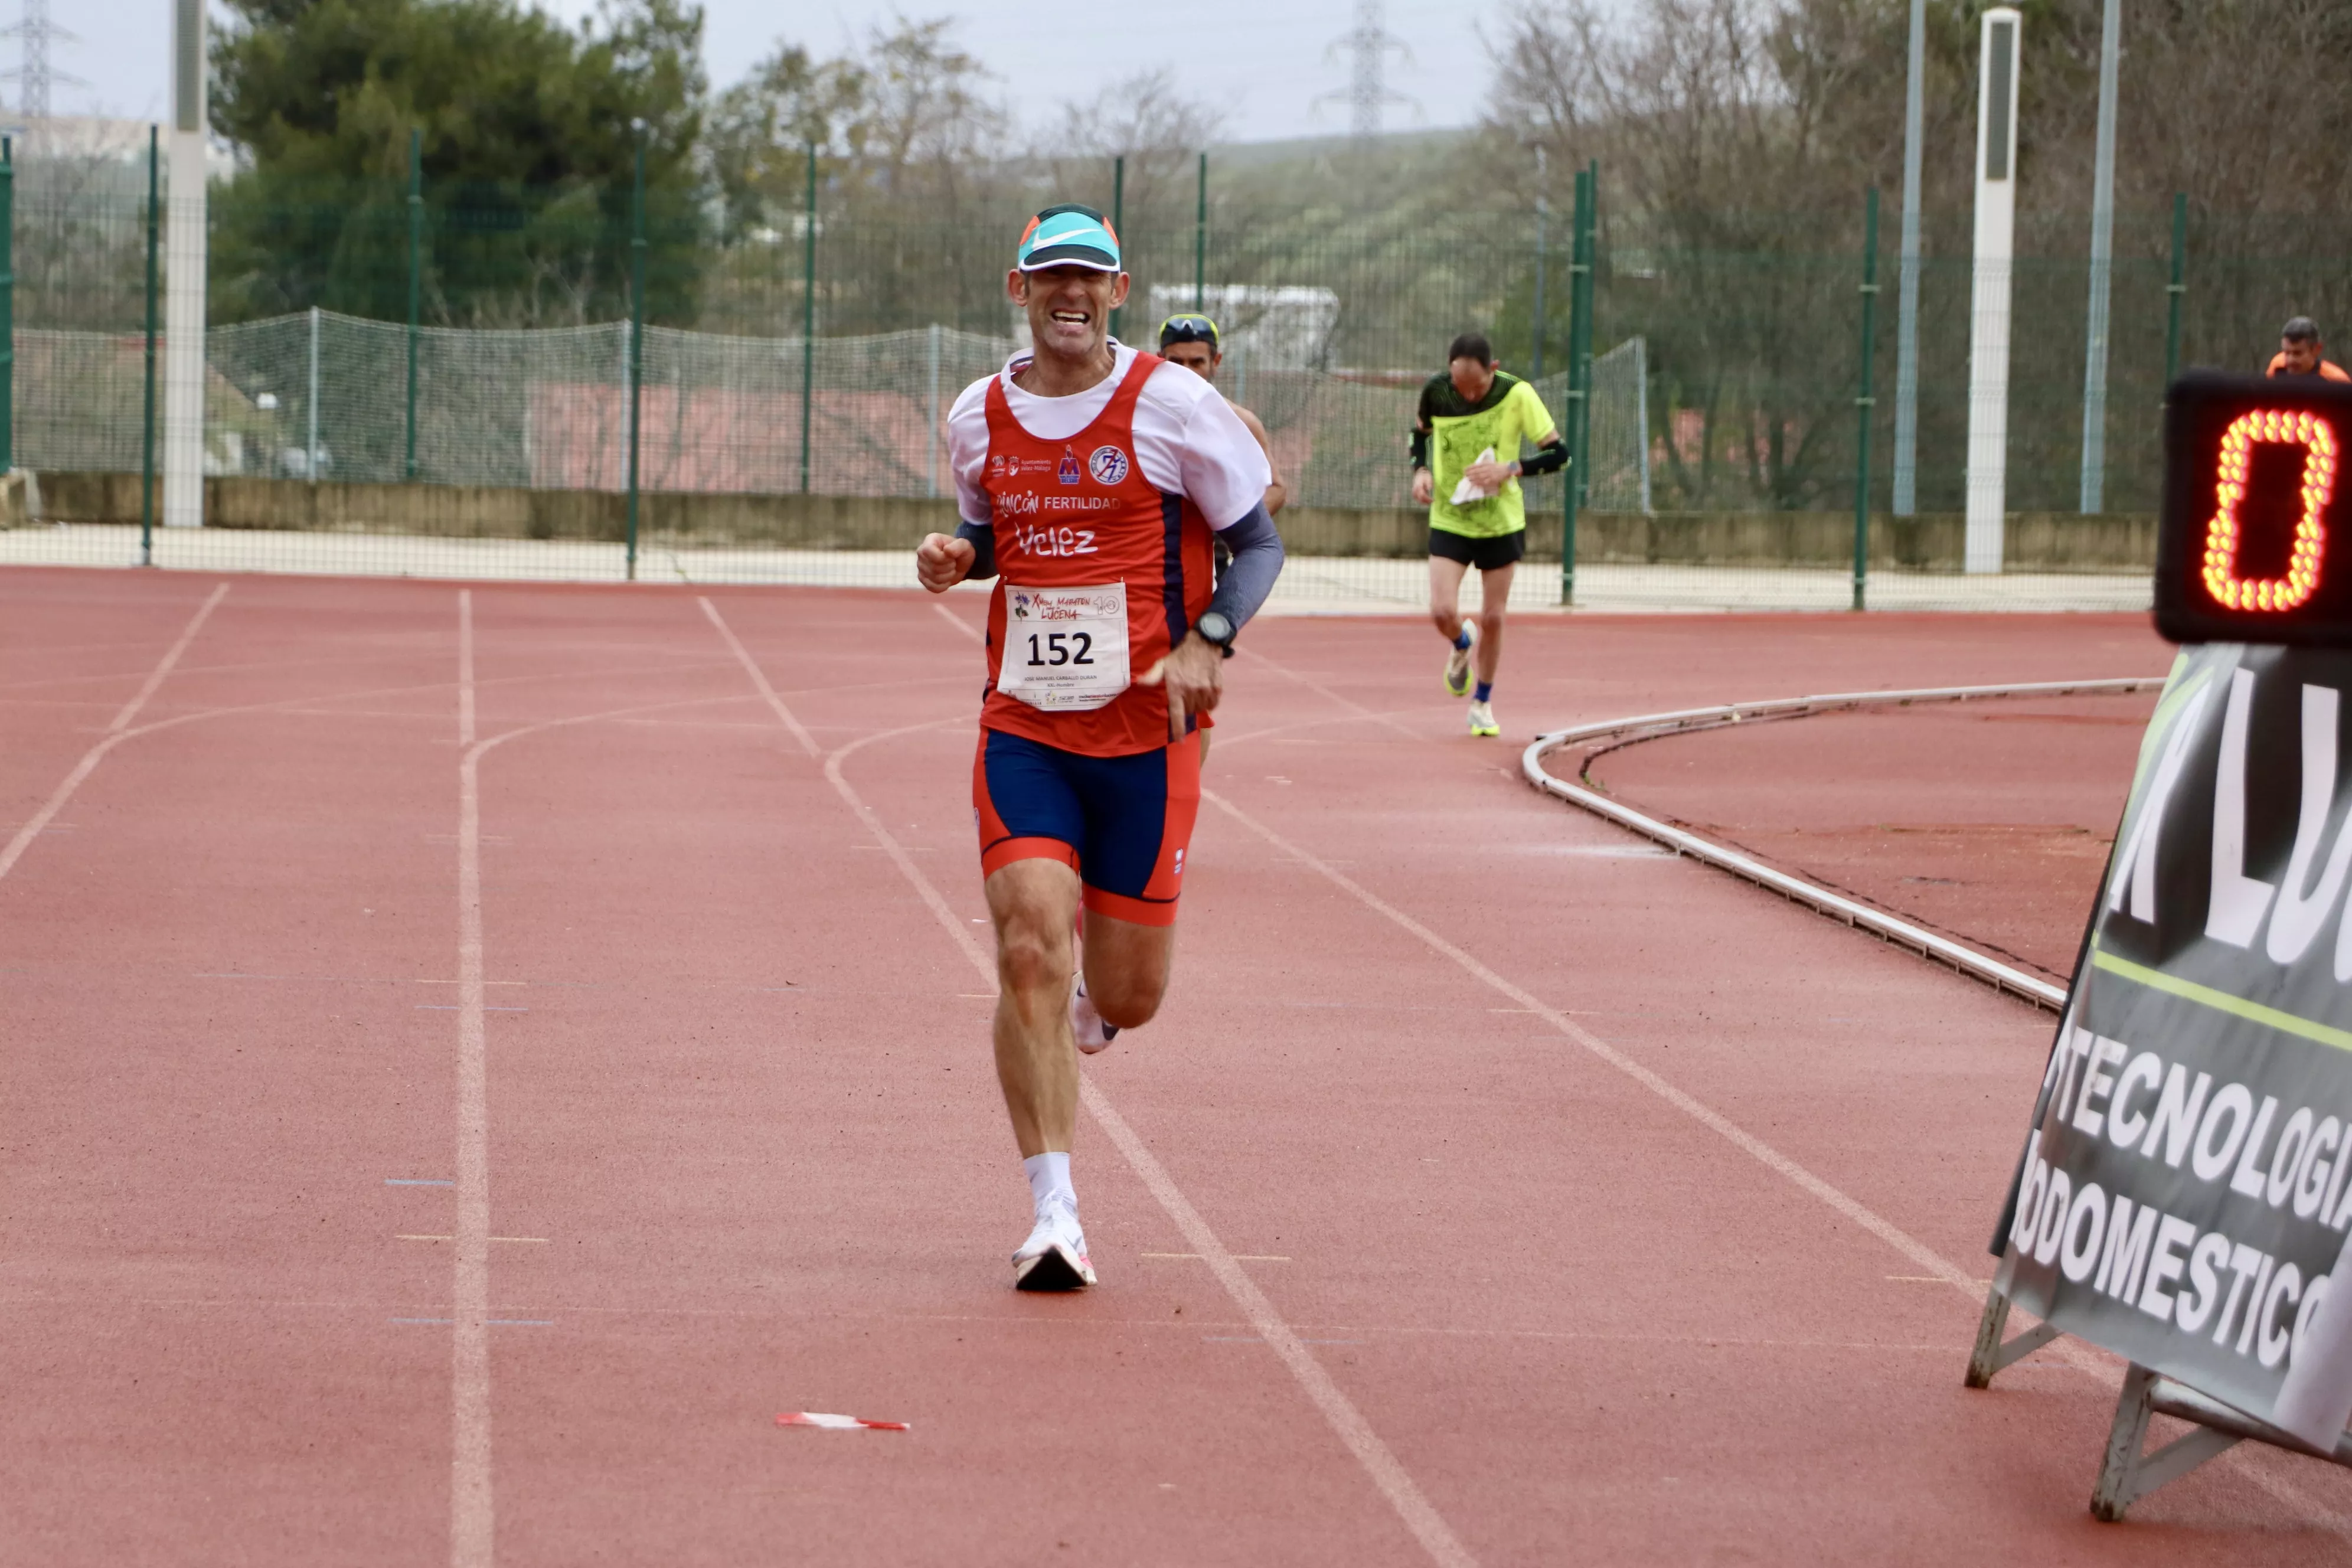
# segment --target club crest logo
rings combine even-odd
[[[1014,619],[1025,620],[1031,614],[1031,598],[1027,592],[1023,590],[1014,590],[1008,595],[1008,610]]]
[[[1122,449],[1113,445],[1097,447],[1088,459],[1088,470],[1097,483],[1106,487],[1117,486],[1125,480],[1130,470],[1130,459]]]
[[[1058,482],[1066,486],[1076,486],[1080,481],[1080,471],[1078,463],[1072,447],[1066,445],[1058,466],[1057,474]]]

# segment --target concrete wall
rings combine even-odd
[[[625,498],[603,492],[216,478],[205,480],[206,517],[213,527],[467,537],[620,540],[625,526]],[[797,495],[648,493],[641,497],[640,536],[668,535],[695,543],[826,549],[901,549],[930,531],[953,531],[957,514],[953,501]],[[1852,515],[1835,512],[1723,512],[1656,515],[1587,513],[1579,518],[1580,563],[1843,566],[1852,561]],[[2012,570],[2145,571],[2154,561],[2156,521],[2152,516],[2019,513],[2010,516],[2005,563]],[[1300,555],[1418,557],[1426,553],[1426,517],[1419,509],[1347,510],[1297,507],[1279,519],[1287,548]],[[140,477],[121,474],[54,473],[38,477],[38,514],[44,521],[135,523],[140,518]],[[1871,560],[1875,566],[1958,571],[1962,560],[1963,518],[1958,513],[1872,521]],[[1528,556],[1557,562],[1559,520],[1552,512],[1531,522]]]

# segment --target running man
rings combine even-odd
[[[1159,341],[1161,356],[1214,384],[1223,360],[1219,331],[1214,321],[1203,314],[1186,312],[1170,316],[1160,328]],[[1271,476],[1264,500],[1268,516],[1279,515],[1286,500],[1286,485],[1281,476],[1264,425],[1251,410],[1227,398],[1228,404],[1265,453]]]
[[[1279,574],[1283,548],[1263,504],[1270,470],[1248,430],[1203,379],[1109,339],[1106,323],[1129,293],[1116,234],[1094,209],[1065,205],[1038,213],[1022,236],[1006,292],[1026,315],[1034,348],[961,394],[949,416],[950,455],[963,520],[954,536],[929,534],[916,552],[919,580],[937,594],[969,577],[994,576],[973,795],[985,890],[997,940],[1000,993],[992,1026],[996,1068],[1032,1194],[1034,1226],[1012,1259],[1018,1289],[1073,1289],[1094,1284],[1069,1169],[1079,1089],[1076,1055],[1153,1017],[1168,984],[1185,852],[1199,805],[1197,717],[1218,705],[1223,658]],[[1212,590],[1212,533],[1231,544],[1234,566]],[[1083,975],[1074,975],[1072,930],[1084,906]]]
[[[1413,500],[1430,507],[1431,614],[1433,623],[1451,646],[1444,671],[1444,689],[1453,696],[1473,695],[1467,723],[1474,737],[1500,734],[1491,706],[1511,581],[1525,548],[1525,504],[1517,478],[1558,471],[1569,456],[1553,421],[1530,385],[1499,370],[1486,335],[1467,331],[1453,341],[1447,371],[1432,377],[1423,389],[1412,444]],[[1480,570],[1484,606],[1475,623],[1464,619],[1458,608],[1461,582],[1473,564]],[[1523,457],[1527,443],[1538,449]]]
[[[2280,352],[2271,359],[2264,373],[2268,377],[2315,375],[2325,380],[2340,383],[2352,382],[2352,375],[2326,358],[2318,326],[2310,317],[2299,316],[2290,319],[2282,329]]]

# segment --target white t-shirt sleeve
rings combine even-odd
[[[989,441],[985,398],[992,375],[971,384],[953,404],[947,423],[949,462],[956,490],[961,520],[984,525],[992,521],[991,503],[982,484],[988,452]]]
[[[1161,490],[1188,497],[1213,528],[1222,530],[1234,524],[1263,500],[1273,476],[1263,449],[1216,389],[1190,370],[1169,363],[1157,368],[1138,401],[1134,426],[1138,462],[1147,480]]]

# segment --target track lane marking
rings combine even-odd
[[[452,1426],[450,1559],[452,1568],[488,1568],[493,1560],[494,1531],[488,1348],[488,1256],[489,1226],[485,964],[482,915],[479,763],[485,747],[478,742],[473,592],[462,588],[457,595],[457,739],[460,749],[457,854],[458,1006],[456,1100],[456,1197],[453,1247]]]
[[[1196,1210],[1091,1078],[1080,1075],[1081,1101],[1260,1336],[1276,1354],[1423,1550],[1443,1568],[1476,1568],[1475,1562],[1382,1440]],[[699,603],[790,731],[814,757],[824,754],[824,775],[885,850],[986,984],[996,984],[996,970],[966,925],[842,773],[844,762],[869,742],[954,721],[942,721],[866,736],[824,755],[783,706],[708,596]],[[945,617],[976,641],[982,636],[958,616]]]
[[[110,751],[132,734],[130,724],[171,674],[215,607],[229,594],[231,584],[220,581],[186,622],[181,633],[147,676],[138,691],[116,712],[101,740],[90,748],[35,815],[20,826],[0,854],[0,878],[5,878],[33,841],[52,820]]]

